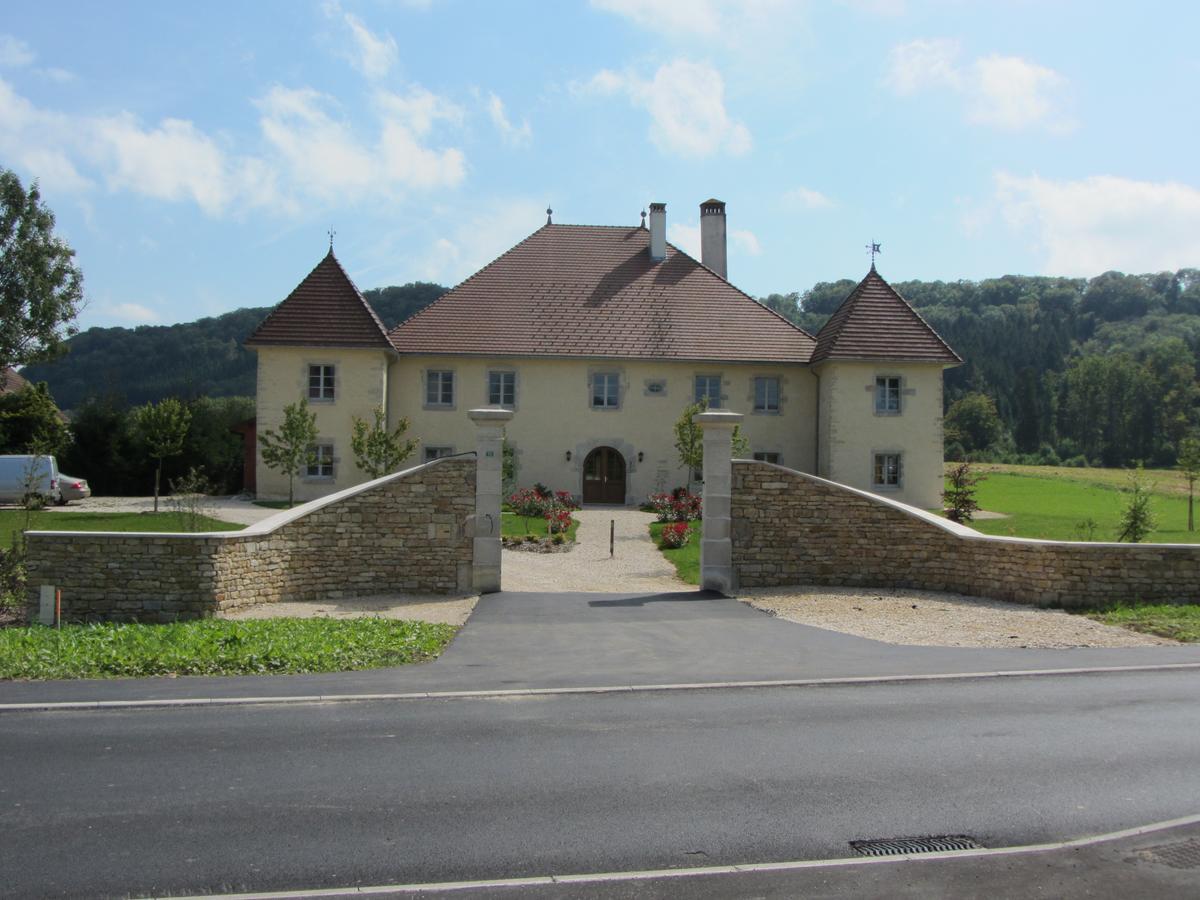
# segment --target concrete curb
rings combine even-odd
[[[0,703],[0,713],[108,710],[359,702],[476,699],[497,699],[518,697],[743,689],[753,688],[822,687],[1008,678],[1189,670],[1200,669],[1200,662],[1097,667],[1014,670],[906,675],[863,676],[720,682],[512,689],[398,692],[280,696],[269,695],[234,697],[140,699],[130,700],[38,701],[19,703]]]

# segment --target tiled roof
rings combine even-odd
[[[546,225],[446,294],[392,330],[389,337],[400,353],[426,353],[678,359],[682,360],[808,362],[816,343],[811,336],[760,304],[691,257],[668,244],[666,259],[655,264],[648,255],[649,231],[639,227]]]
[[[5,394],[10,394],[19,392],[29,385],[29,382],[12,367],[4,367],[0,374],[0,395]]]
[[[247,346],[260,345],[312,345],[334,347],[359,347],[392,349],[384,326],[339,263],[331,250],[293,291],[264,320],[246,342]]]
[[[812,356],[813,363],[829,360],[883,360],[940,362],[950,365],[958,365],[963,361],[924,320],[873,268],[837,309],[817,335],[817,347]]]

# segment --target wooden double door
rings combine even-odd
[[[583,503],[624,504],[626,499],[626,466],[624,458],[616,449],[609,447],[598,447],[590,452],[585,460],[583,470]]]

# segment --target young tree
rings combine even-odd
[[[288,506],[294,505],[294,477],[300,473],[301,468],[314,463],[316,458],[313,447],[318,436],[315,413],[309,411],[307,399],[302,397],[298,402],[284,407],[284,421],[278,432],[273,429],[267,429],[259,434],[258,439],[264,464],[288,476],[289,491]]]
[[[973,471],[967,460],[952,468],[949,475],[950,487],[943,492],[943,497],[947,518],[960,523],[968,523],[973,521],[975,512],[980,509],[975,497],[976,487],[983,477]]]
[[[176,398],[167,398],[159,402],[147,404],[135,410],[133,418],[135,430],[148,455],[157,461],[154,485],[154,513],[158,511],[161,477],[165,458],[177,456],[182,453],[191,417],[189,411]]]
[[[64,340],[78,331],[72,323],[83,303],[82,275],[74,263],[74,251],[62,240],[54,235],[55,216],[42,202],[36,182],[26,192],[17,176],[9,170],[0,169],[0,368],[52,357],[60,351]]]
[[[1179,443],[1177,453],[1177,459],[1180,470],[1188,483],[1188,532],[1194,531],[1194,484],[1200,476],[1200,438],[1194,435],[1182,439]]]
[[[398,470],[400,464],[413,453],[420,441],[413,439],[405,439],[404,435],[410,424],[408,418],[401,418],[392,432],[387,429],[384,409],[380,406],[374,410],[374,424],[370,425],[358,416],[353,417],[353,427],[351,445],[358,467],[374,479]]]
[[[1136,470],[1130,473],[1126,505],[1120,520],[1121,529],[1118,535],[1118,541],[1140,542],[1155,529],[1157,522],[1154,514],[1150,507],[1151,492],[1145,483],[1142,466],[1139,464]]]
[[[681,466],[687,471],[686,490],[691,491],[693,472],[703,471],[703,449],[702,428],[692,420],[694,416],[707,410],[708,406],[706,397],[685,407],[673,427],[675,435],[675,446]],[[732,435],[732,454],[734,458],[743,458],[749,450],[749,441],[741,434],[740,426],[735,426]]]

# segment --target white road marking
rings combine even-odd
[[[984,671],[980,672],[841,677],[742,681],[511,689],[271,696],[71,701],[40,701],[0,704],[0,712],[109,710],[157,708],[329,703],[463,699],[500,699],[504,698],[565,695],[715,690],[750,688],[811,687],[926,682],[958,680],[1144,672],[1200,669],[1200,662],[1189,662],[1101,667]]]
[[[337,888],[199,895],[188,897],[173,896],[171,900],[284,900],[288,898],[317,898],[372,895],[394,893],[444,892],[568,884],[592,884],[745,873],[780,872],[802,869],[835,868],[954,859],[1014,855],[1071,849],[1120,840],[1184,826],[1200,823],[1200,814],[1175,819],[1093,836],[1051,843],[882,857],[857,857],[826,860],[809,860],[621,872],[593,873],[432,883],[411,883]]]

